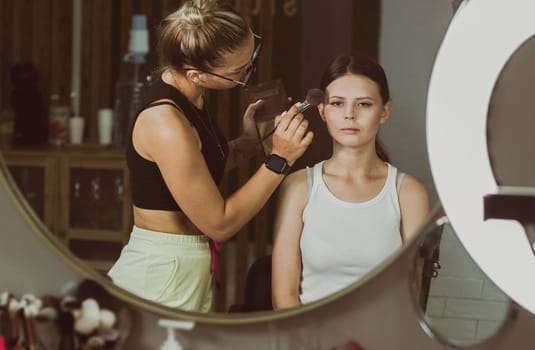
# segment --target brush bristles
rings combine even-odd
[[[306,97],[306,100],[310,105],[315,106],[319,104],[323,101],[324,97],[323,91],[319,89],[316,88],[308,90]]]

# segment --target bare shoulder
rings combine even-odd
[[[280,190],[284,192],[291,193],[293,196],[301,192],[306,193],[307,184],[306,169],[302,168],[286,176],[281,185]]]
[[[295,205],[300,205],[306,202],[307,196],[307,180],[306,171],[304,168],[296,171],[288,175],[283,181],[279,189],[278,197],[279,201],[283,201],[290,202]]]
[[[404,241],[408,241],[416,235],[419,229],[424,222],[429,212],[429,202],[427,188],[417,179],[410,175],[406,175],[402,182],[399,197],[401,216],[401,232]]]
[[[181,110],[169,105],[159,105],[145,110],[141,112],[136,123],[136,129],[142,130],[145,133],[156,133],[161,138],[171,137],[176,136],[176,132],[190,132],[192,127],[190,122],[187,119]]]
[[[302,229],[302,214],[307,202],[306,169],[300,169],[288,175],[282,183],[277,196],[277,206],[274,227],[274,235],[277,249],[287,249],[290,243],[296,246]],[[285,242],[281,247],[280,242]]]
[[[416,213],[420,213],[419,216],[426,216],[429,210],[429,204],[428,191],[422,182],[413,176],[407,174],[402,181],[399,196],[399,200],[402,213],[406,214],[409,212]]]
[[[306,169],[303,168],[296,171],[286,176],[282,183],[281,187],[288,187],[292,188],[297,187],[303,187],[303,185],[306,189]]]
[[[402,181],[400,191],[400,195],[414,195],[419,196],[423,195],[427,196],[427,190],[423,183],[412,175],[406,174]]]
[[[160,105],[142,111],[137,120],[133,132],[133,136],[134,146],[139,153],[152,160],[163,155],[159,153],[168,150],[177,150],[192,151],[188,146],[194,147],[198,144],[193,127],[185,116],[182,111],[175,108],[169,105]]]

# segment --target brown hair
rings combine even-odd
[[[158,51],[160,62],[160,68],[172,68],[180,71],[187,65],[203,70],[209,70],[222,65],[222,58],[224,54],[233,51],[241,45],[250,33],[249,26],[243,17],[228,3],[215,0],[188,0],[179,9],[168,16],[160,23],[158,35]]]
[[[383,104],[391,101],[387,78],[383,69],[379,64],[365,56],[351,56],[346,55],[336,57],[328,66],[321,79],[320,87],[324,92],[329,84],[340,77],[349,74],[362,75],[372,80],[377,83]],[[378,136],[375,137],[375,147],[378,157],[385,162],[389,162],[390,159],[384,145],[380,141]]]

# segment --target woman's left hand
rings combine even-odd
[[[248,105],[243,117],[243,131],[240,136],[229,143],[229,148],[230,150],[225,169],[227,170],[232,169],[239,164],[247,160],[254,155],[261,151],[262,148],[258,145],[259,140],[259,136],[256,128],[255,115],[257,111],[264,102],[263,100],[259,100]]]
[[[249,104],[244,114],[243,119],[243,130],[242,137],[252,142],[256,142],[260,139],[256,128],[255,117],[257,110],[264,104],[264,100],[259,100],[255,102],[250,104]]]

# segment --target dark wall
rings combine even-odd
[[[300,93],[297,98],[301,100],[305,98],[308,89],[318,87],[323,71],[332,59],[337,56],[343,54],[361,53],[377,59],[380,22],[380,1],[372,0],[355,1],[351,0],[339,0],[335,2],[315,0],[307,1],[303,9],[301,25],[302,35],[300,42],[302,60],[298,70],[301,81],[300,88]],[[304,155],[296,164],[294,168],[299,168],[312,165],[331,156],[332,150],[332,144],[331,139],[316,109],[310,109],[306,114],[310,123],[310,128],[315,134],[314,141]]]

